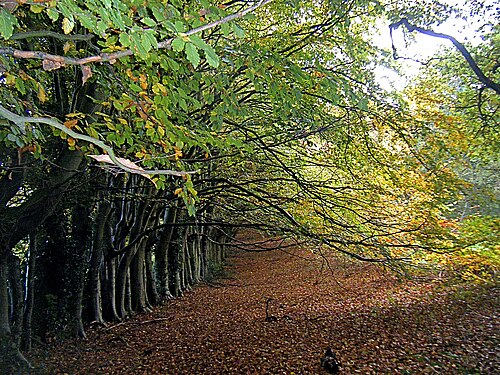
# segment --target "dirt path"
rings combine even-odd
[[[231,258],[227,276],[214,285],[202,285],[151,314],[144,314],[113,328],[90,330],[87,342],[68,341],[35,358],[39,373],[124,374],[323,374],[319,361],[326,347],[331,346],[341,359],[344,374],[496,374],[500,368],[499,288],[493,286],[454,290],[435,283],[401,283],[371,265],[338,261],[332,263],[334,274],[328,272],[304,250],[296,249],[290,252],[240,253]],[[265,307],[267,298],[271,298],[268,311],[276,320],[266,322]]]

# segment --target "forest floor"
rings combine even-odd
[[[337,354],[343,366],[342,374],[500,374],[500,289],[498,285],[451,284],[435,279],[423,281],[398,280],[394,275],[372,265],[337,259],[330,259],[330,269],[304,249],[290,248],[285,251],[259,252],[239,252],[230,257],[224,276],[213,283],[204,283],[151,313],[138,315],[130,320],[103,328],[89,328],[87,341],[68,340],[32,354],[31,359],[36,368],[35,373],[54,374],[324,374],[319,361],[328,346]],[[265,301],[269,299],[269,314],[276,318],[266,322]]]

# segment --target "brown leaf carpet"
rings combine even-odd
[[[331,347],[343,364],[341,374],[500,374],[499,336],[499,287],[494,285],[484,286],[464,285],[448,286],[436,281],[417,282],[399,281],[391,274],[372,265],[330,258],[331,271],[305,249],[293,248],[286,251],[256,252],[238,252],[230,258],[226,276],[211,284],[203,284],[151,313],[138,315],[127,321],[107,328],[88,329],[88,340],[67,340],[31,354],[31,358],[36,368],[35,373],[54,374],[324,374],[319,360],[327,347]],[[265,306],[269,297],[269,313],[273,321],[266,321]]]

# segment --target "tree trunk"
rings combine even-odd
[[[143,312],[149,310],[147,306],[146,299],[145,268],[145,249],[144,242],[146,241],[141,241],[141,243],[137,245],[138,249],[132,261],[130,269],[131,292],[132,302],[132,307],[133,311],[138,312]]]
[[[193,270],[193,256],[194,258],[193,249],[190,234],[191,230],[188,226],[184,231],[183,242],[183,255],[184,255],[183,259],[185,279],[185,287],[187,291],[194,285]]]
[[[17,344],[12,338],[9,317],[9,302],[7,286],[8,282],[8,265],[6,257],[0,257],[0,374],[8,374],[30,369],[31,366],[21,353]]]
[[[23,329],[21,345],[22,350],[27,351],[31,351],[32,339],[32,317],[34,302],[34,284],[35,280],[34,275],[36,265],[37,245],[36,233],[31,233],[29,239],[30,243],[29,244],[28,263],[26,269],[26,280],[25,303],[23,317]]]
[[[105,259],[105,267],[103,268],[103,272],[101,272],[102,278],[101,276],[102,281],[101,285],[103,290],[102,295],[103,314],[106,321],[119,321],[120,319],[117,309],[116,300],[117,289],[116,288],[116,266],[118,261],[115,257],[111,259]]]
[[[155,248],[155,266],[159,298],[160,298],[159,302],[162,303],[173,298],[173,297],[169,289],[170,279],[169,272],[170,268],[168,255],[175,229],[174,226],[163,228]],[[171,224],[176,222],[178,209],[175,207],[167,208],[164,217],[163,224]]]
[[[200,240],[201,262],[201,277],[204,281],[208,276],[208,247],[206,235],[206,230],[203,226]]]
[[[109,219],[112,209],[111,205],[106,202],[99,202],[97,209],[97,213],[94,225],[94,233],[92,245],[92,250],[88,274],[88,284],[87,288],[88,306],[88,312],[89,320],[100,324],[104,324],[103,313],[102,315],[101,280],[100,276],[104,262],[103,253],[104,255],[104,247],[106,247],[110,240],[107,238],[106,233],[107,220]]]
[[[129,267],[126,273],[126,283],[125,296],[125,300],[124,304],[125,306],[125,310],[127,314],[128,315],[133,312],[132,305],[131,291],[130,272],[130,267]]]
[[[86,203],[75,206],[72,213],[72,245],[69,249],[69,253],[65,254],[67,262],[65,266],[66,278],[68,286],[69,322],[74,336],[83,338],[86,337],[82,320],[83,290],[84,292],[86,263],[85,256],[89,247],[90,233],[90,202],[84,202]]]
[[[133,224],[128,237],[130,245],[136,241],[122,256],[119,262],[117,277],[117,301],[119,316],[123,318],[136,307],[142,311],[145,309],[145,295],[144,274],[144,238],[139,239],[142,234],[142,231],[146,230],[151,222],[153,215],[154,208],[147,202],[130,204],[129,210],[132,210],[133,216]],[[131,270],[132,263],[137,256],[135,267]]]
[[[181,242],[179,238],[179,228],[175,228],[172,235],[168,248],[168,264],[169,286],[169,291],[174,297],[178,297],[182,295],[181,280],[181,263],[180,259],[181,255]]]
[[[46,179],[47,183],[47,187],[33,192],[21,205],[3,208],[0,210],[0,227],[2,231],[1,239],[4,247],[0,249],[0,257],[5,257],[9,251],[15,247],[19,242],[35,229],[49,216],[57,209],[58,205],[65,197],[64,193],[69,186],[68,181],[77,174],[77,170],[83,159],[83,154],[78,151],[68,151],[63,152],[62,156],[55,164],[61,167],[58,169]]]
[[[21,266],[19,258],[11,253],[8,259],[8,284],[11,294],[11,307],[10,322],[12,341],[18,346],[20,345],[22,329],[22,315],[24,301],[24,297],[21,273]]]
[[[149,304],[154,306],[158,304],[160,300],[159,295],[157,289],[157,282],[156,277],[154,271],[154,267],[152,257],[152,252],[149,248],[146,251],[146,257],[145,261],[146,267],[146,293],[148,304]]]

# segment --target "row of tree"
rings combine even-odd
[[[307,244],[323,257],[329,251],[391,266],[407,263],[417,252],[449,250],[457,236],[447,223],[451,203],[471,186],[464,182],[466,146],[454,147],[447,142],[451,133],[458,139],[471,140],[472,128],[464,124],[471,118],[478,118],[470,108],[455,108],[444,88],[438,101],[426,102],[435,85],[417,95],[412,88],[404,96],[379,89],[372,68],[378,63],[392,64],[389,56],[371,43],[369,30],[381,16],[393,21],[403,18],[427,27],[454,12],[447,6],[434,8],[412,2],[393,4],[362,0],[338,1],[181,1],[59,0],[18,4],[1,0],[0,93],[0,346],[3,371],[30,366],[24,355],[35,341],[43,344],[65,335],[85,336],[84,324],[121,320],[180,295],[220,266],[229,246],[246,247],[234,237],[239,228],[255,228],[271,236]],[[499,99],[486,87],[481,92],[479,128],[490,135]],[[480,155],[473,159],[491,162],[492,156]],[[471,86],[458,82],[451,92]],[[474,77],[464,68],[459,77]]]

